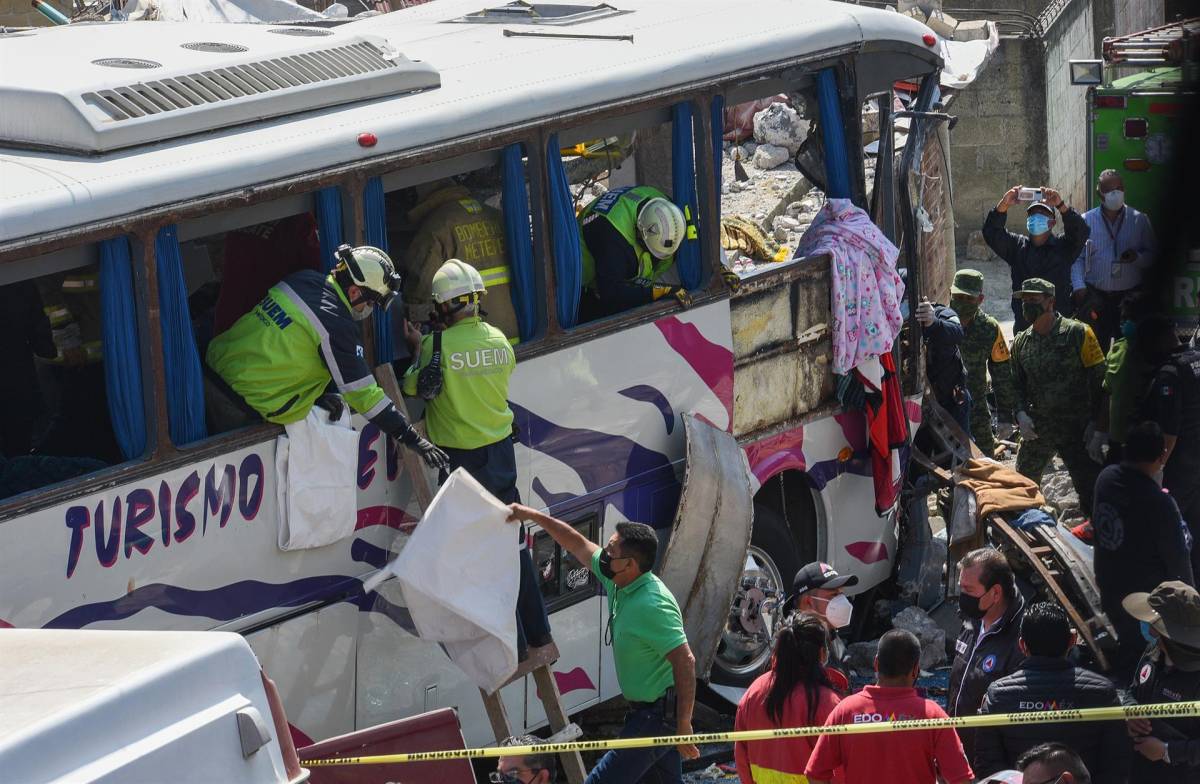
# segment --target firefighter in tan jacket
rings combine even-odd
[[[409,213],[409,219],[418,229],[406,257],[409,278],[403,296],[413,322],[424,320],[430,311],[433,276],[447,259],[458,258],[478,270],[487,288],[487,322],[502,331],[513,345],[518,341],[518,326],[510,289],[510,272],[505,251],[503,223],[500,212],[477,201],[465,187],[446,181],[426,194]]]

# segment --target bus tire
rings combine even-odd
[[[754,505],[755,517],[747,560],[755,562],[756,570],[748,569],[741,574],[733,605],[713,663],[710,679],[714,683],[742,687],[747,686],[768,667],[773,641],[766,636],[765,627],[753,604],[761,600],[762,591],[747,590],[746,583],[750,580],[760,583],[765,579],[770,590],[775,593],[780,604],[790,591],[792,579],[800,565],[800,554],[785,518],[771,506],[757,499]]]

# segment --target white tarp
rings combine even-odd
[[[956,41],[939,37],[939,54],[943,57],[944,65],[940,79],[941,87],[960,89],[967,86],[976,79],[997,48],[999,40],[997,27],[994,23],[988,22],[988,35],[986,39],[967,41]]]
[[[125,5],[122,12],[113,12],[114,20],[123,14],[130,21],[152,20],[227,23],[258,23],[297,22],[321,20],[328,18],[321,13],[304,7],[290,0],[130,0]]]
[[[398,578],[408,611],[421,638],[442,643],[453,662],[483,691],[493,693],[515,672],[518,665],[515,611],[519,587],[519,544],[513,524],[507,523],[508,509],[462,468],[456,469],[441,487],[401,552],[381,573],[364,583],[364,591],[374,590],[388,575]]]

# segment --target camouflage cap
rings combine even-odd
[[[1160,584],[1150,593],[1132,593],[1122,600],[1122,607],[1136,619],[1149,623],[1158,633],[1176,642],[1192,647],[1200,647],[1200,596],[1194,588],[1180,581],[1168,581]]]
[[[1013,293],[1016,295],[1022,295],[1026,294],[1055,296],[1055,288],[1054,284],[1047,280],[1040,278],[1030,278],[1023,281],[1021,288]]]
[[[984,292],[984,277],[981,272],[973,269],[960,269],[955,273],[951,288],[951,293],[970,296],[981,296]]]

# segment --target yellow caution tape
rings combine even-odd
[[[906,731],[945,728],[973,728],[1021,724],[1068,723],[1111,720],[1180,718],[1200,716],[1200,701],[1019,713],[978,715],[952,718],[873,722],[858,724],[753,730],[733,732],[555,743],[533,745],[433,751],[370,756],[301,760],[302,765],[308,767],[405,763],[544,754],[555,754],[689,744],[695,745],[815,736],[826,734],[852,735],[889,731]]]

